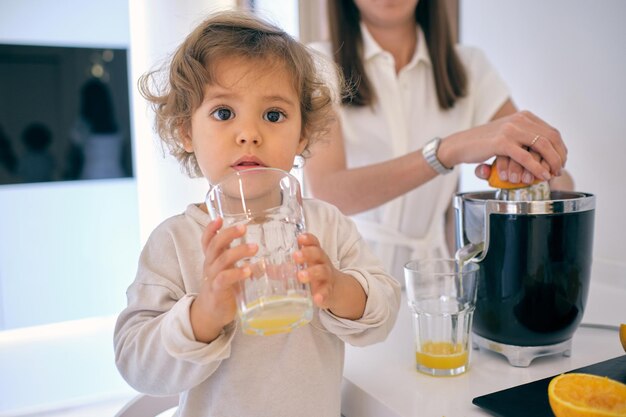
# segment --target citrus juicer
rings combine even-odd
[[[595,205],[595,196],[587,193],[550,191],[548,183],[542,182],[528,187],[480,192],[458,193],[454,199],[456,223],[457,262],[480,262],[477,299],[473,327],[473,346],[503,354],[512,366],[527,367],[537,357],[556,354],[570,355],[573,335],[582,318],[589,288],[592,252]]]

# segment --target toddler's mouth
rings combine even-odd
[[[252,168],[265,167],[265,163],[264,165],[258,158],[254,157],[244,157],[235,162],[236,163],[231,166],[235,169],[238,170],[248,169]]]

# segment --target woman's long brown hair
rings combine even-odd
[[[420,0],[416,8],[415,15],[416,21],[424,32],[432,64],[439,106],[443,109],[448,109],[452,107],[457,99],[465,96],[467,82],[465,69],[456,53],[450,29],[445,2],[441,0]],[[328,0],[328,14],[332,46],[335,61],[340,67],[349,90],[343,96],[343,103],[356,106],[365,106],[373,104],[375,100],[375,94],[372,86],[366,75],[362,58],[363,50],[363,45],[360,27],[360,12],[352,0]]]

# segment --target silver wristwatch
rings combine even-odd
[[[437,152],[441,142],[441,138],[437,137],[428,142],[422,149],[422,153],[426,161],[437,173],[442,175],[447,174],[453,171],[453,169],[445,167],[437,157]]]

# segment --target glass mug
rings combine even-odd
[[[269,335],[288,332],[309,322],[313,313],[313,306],[309,283],[300,283],[296,275],[300,268],[293,259],[293,253],[299,249],[296,237],[305,231],[305,225],[299,181],[287,172],[273,168],[252,168],[233,173],[211,188],[207,195],[206,204],[211,218],[223,217],[223,228],[241,224],[246,225],[246,234],[233,242],[232,246],[253,243],[259,245],[255,256],[238,261],[237,266],[249,265],[252,275],[240,283],[236,300],[243,333],[257,335]]]

